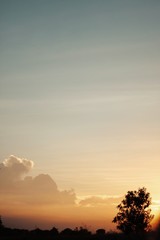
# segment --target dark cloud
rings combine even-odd
[[[11,201],[13,205],[16,201],[16,203],[23,204],[51,204],[75,204],[76,196],[73,190],[68,190],[60,191],[57,186],[53,179],[47,174],[41,174],[35,177],[28,176],[24,177],[33,167],[34,165],[33,161],[16,157],[12,155],[7,159],[0,164],[0,190],[1,200],[0,200],[2,204]]]

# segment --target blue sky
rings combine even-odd
[[[2,160],[11,154],[32,159],[35,163],[35,174],[42,172],[47,172],[58,181],[61,187],[73,187],[80,194],[120,194],[131,188],[136,188],[145,184],[159,199],[158,191],[160,146],[160,72],[159,68],[160,58],[159,54],[160,46],[159,14],[160,10],[160,1],[90,1],[18,1],[14,1],[0,1],[1,6],[0,19],[0,106],[0,141],[1,149],[0,156]],[[152,174],[149,174],[152,168]]]

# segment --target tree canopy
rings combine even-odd
[[[150,223],[153,218],[153,215],[151,214],[151,210],[149,207],[151,203],[151,199],[150,195],[151,194],[146,191],[146,188],[142,187],[144,188],[139,188],[138,191],[128,191],[125,197],[117,207],[119,211],[118,212],[116,216],[114,217],[113,222],[117,224],[117,228],[123,232],[127,234],[132,233],[139,233],[147,231],[151,229],[151,227]]]

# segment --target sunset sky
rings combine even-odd
[[[54,225],[60,228],[86,225],[93,229],[100,227],[110,229],[115,227],[111,222],[116,212],[116,206],[128,190],[135,190],[144,186],[151,193],[154,213],[160,213],[160,42],[160,0],[133,0],[39,0],[0,0],[0,213],[8,226],[32,228],[36,226],[48,228]]]

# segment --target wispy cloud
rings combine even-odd
[[[89,196],[81,200],[80,200],[79,204],[83,206],[93,207],[98,206],[107,206],[116,205],[122,200],[122,196],[107,196],[103,195],[105,196]]]

